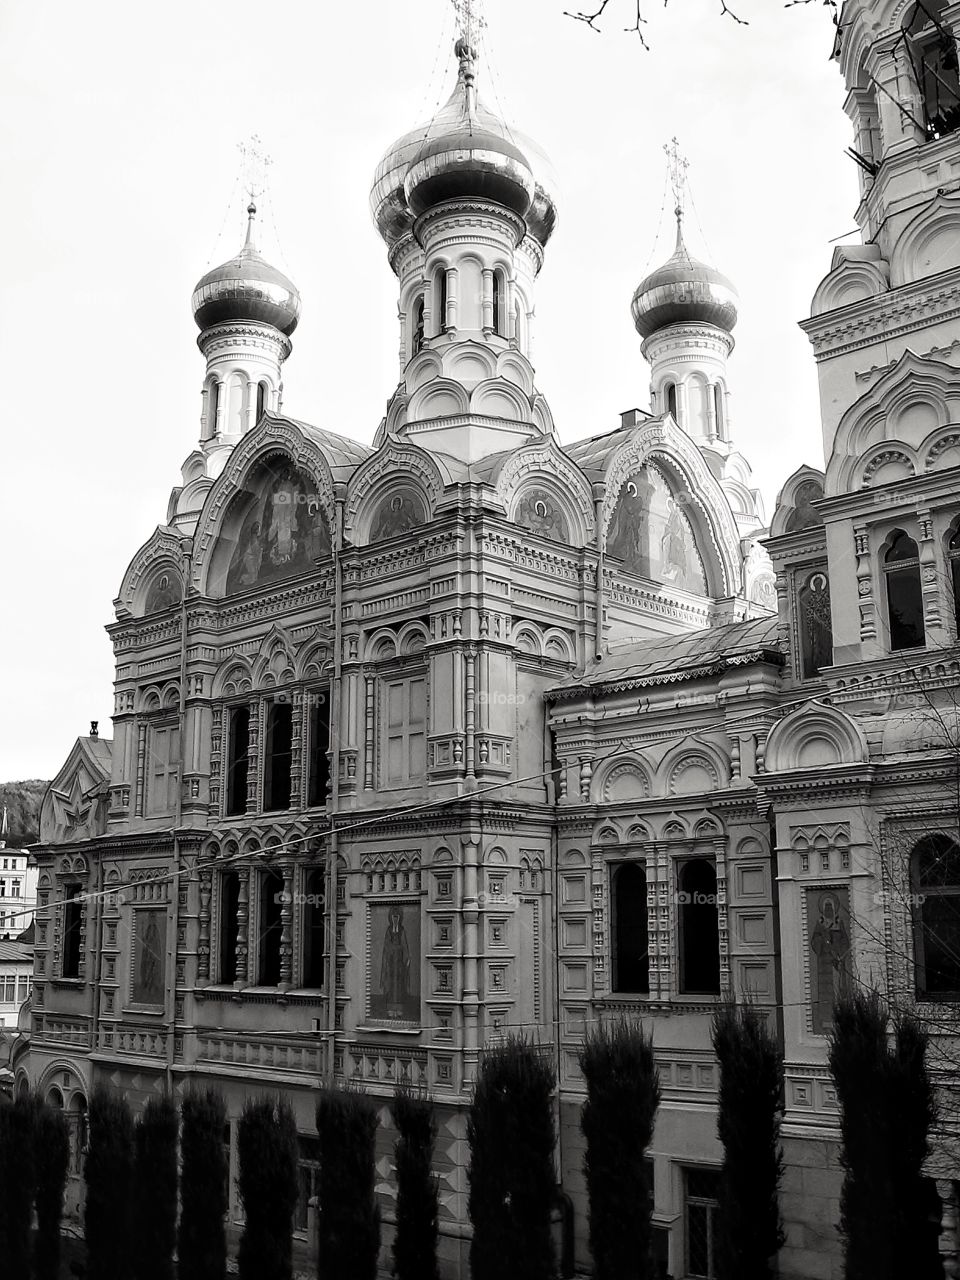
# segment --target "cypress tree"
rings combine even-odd
[[[293,1218],[298,1196],[298,1144],[296,1124],[290,1105],[279,1099],[262,1098],[245,1102],[238,1129],[239,1189],[245,1212],[245,1223],[240,1243],[238,1259],[240,1280],[290,1280],[292,1273],[292,1244]]]
[[[510,1036],[503,1045],[486,1052],[481,1058],[467,1125],[470,1159],[469,1211],[473,1229],[470,1255],[472,1280],[502,1280],[505,1265],[525,1280],[553,1280],[555,1265],[550,1219],[556,1191],[553,1162],[555,1139],[552,1094],[556,1083],[553,1068],[524,1037]]]
[[[127,1280],[131,1250],[131,1222],[133,1167],[133,1120],[126,1099],[100,1086],[93,1092],[89,1113],[90,1136],[85,1166],[86,1194],[84,1222],[87,1250],[87,1272],[89,1280]]]
[[[395,1146],[395,1158],[397,1187],[396,1230],[393,1245],[394,1273],[398,1280],[439,1280],[437,1261],[438,1215],[438,1184],[431,1168],[437,1131],[437,1123],[431,1103],[407,1087],[397,1087],[390,1110],[398,1136]]]
[[[60,1269],[60,1230],[70,1151],[68,1125],[63,1112],[42,1102],[37,1098],[35,1104],[35,1195],[37,1226],[34,1244],[34,1280],[58,1280]]]
[[[719,1064],[718,1133],[724,1152],[720,1189],[720,1219],[722,1236],[718,1272],[721,1280],[766,1280],[775,1273],[776,1255],[785,1241],[779,1209],[779,1186],[783,1170],[780,1130],[783,1078],[782,1054],[764,1019],[754,1006],[726,1006],[713,1015],[712,1040]]]
[[[653,1277],[651,1214],[653,1209],[643,1158],[652,1138],[660,1095],[659,1077],[651,1041],[638,1026],[621,1019],[610,1025],[602,1024],[588,1033],[579,1060],[588,1091],[580,1119],[587,1146],[584,1165],[589,1205],[589,1238],[596,1280],[648,1280]]]
[[[133,1209],[133,1274],[136,1280],[174,1280],[173,1258],[176,1242],[178,1190],[177,1145],[179,1121],[175,1105],[170,1097],[162,1096],[149,1100],[135,1127],[135,1159]]]
[[[228,1163],[224,1148],[224,1131],[227,1121],[225,1104],[219,1092],[210,1089],[186,1094],[181,1107],[181,1210],[178,1234],[178,1280],[224,1280],[226,1272],[226,1243],[224,1219],[228,1208]]]
[[[318,1276],[326,1280],[376,1280],[380,1237],[380,1216],[375,1193],[375,1143],[378,1120],[377,1107],[362,1090],[325,1087],[320,1092],[316,1110],[316,1125],[320,1142],[320,1168],[318,1182],[319,1237]]]
[[[18,1097],[16,1102],[0,1104],[0,1262],[5,1272],[12,1276],[29,1275],[31,1251],[30,1234],[34,1187],[34,1149],[35,1105],[31,1097]]]

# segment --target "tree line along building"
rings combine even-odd
[[[236,1120],[249,1093],[281,1087],[295,1108],[302,1139],[298,1229],[305,1241],[317,1154],[313,1094],[322,1076],[358,1083],[386,1101],[399,1081],[426,1088],[438,1107],[443,1274],[468,1274],[466,1107],[480,1052],[514,1030],[536,1038],[558,1069],[558,1173],[579,1263],[588,1261],[577,1050],[589,1025],[626,1013],[653,1031],[664,1091],[650,1158],[658,1255],[670,1276],[713,1276],[719,1160],[710,1018],[722,998],[753,999],[781,1036],[786,1061],[783,1277],[840,1276],[838,1112],[825,1057],[835,995],[873,984],[936,1026],[936,1068],[949,1085],[955,1003],[960,997],[960,852],[956,796],[960,505],[960,146],[956,46],[960,4],[846,0],[837,51],[861,165],[860,244],[838,246],[804,323],[820,373],[824,468],[806,466],[784,481],[769,522],[735,442],[727,368],[738,301],[730,281],[688,253],[679,216],[675,253],[636,288],[631,310],[650,369],[650,408],[622,413],[603,434],[562,446],[530,360],[535,288],[558,213],[552,169],[539,147],[482,104],[474,35],[466,25],[456,46],[457,81],[447,105],[389,147],[376,171],[370,204],[399,288],[400,379],[370,447],[285,414],[280,375],[301,310],[297,288],[257,250],[255,202],[240,253],[199,281],[192,298],[204,363],[200,443],[187,457],[163,522],[129,562],[109,629],[116,655],[114,738],[80,737],[43,800],[30,1046],[19,1075],[69,1111],[80,1150],[91,1089],[106,1080],[138,1105],[155,1092],[201,1083],[222,1088],[232,1120],[224,1137],[236,1172]],[[958,1163],[947,1134],[929,1166],[942,1209],[941,1250],[956,1268]],[[389,1227],[391,1135],[385,1118],[378,1172]],[[79,1159],[74,1159],[70,1205],[80,1202]]]

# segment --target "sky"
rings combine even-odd
[[[271,159],[261,247],[299,285],[304,309],[284,371],[284,412],[369,443],[399,377],[396,283],[367,208],[372,171],[392,139],[428,118],[454,87],[454,16],[449,0],[372,0],[343,4],[194,0],[144,6],[110,0],[5,0],[0,10],[0,153],[7,182],[0,218],[6,250],[0,290],[0,364],[5,406],[0,467],[0,550],[4,604],[0,640],[0,781],[53,776],[93,718],[109,736],[114,668],[107,626],[126,565],[164,516],[180,467],[197,443],[203,364],[189,305],[195,280],[239,249],[245,230],[238,144],[256,133]],[[560,179],[560,220],[537,285],[534,365],[563,443],[614,428],[623,409],[649,406],[648,371],[628,311],[634,288],[674,247],[663,147],[675,134],[687,158],[694,205],[687,217],[687,246],[731,277],[742,299],[730,375],[733,438],[751,462],[770,517],[778,487],[801,462],[822,466],[816,371],[808,341],[798,328],[838,239],[855,240],[856,167],[843,151],[852,143],[827,10],[816,4],[784,11],[779,0],[739,0],[744,26],[720,15],[720,0],[646,0],[648,52],[630,32],[634,0],[610,0],[600,34],[564,15],[565,0],[486,0],[480,97],[545,148]]]

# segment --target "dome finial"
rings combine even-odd
[[[685,209],[688,161],[680,149],[678,141],[675,135],[668,144],[664,144],[663,149],[667,157],[669,178],[673,193],[677,226],[677,250],[681,249],[683,245],[682,226]]]
[[[481,12],[481,0],[451,0],[456,16],[458,36],[454,47],[455,55],[459,61],[459,76],[470,91],[474,86],[479,45],[482,31],[487,24]]]
[[[254,226],[257,210],[255,202],[252,198],[247,208],[248,221],[245,242],[243,248],[243,252],[256,252],[256,247],[254,233]]]

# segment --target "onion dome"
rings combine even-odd
[[[475,49],[462,38],[454,48],[460,64],[457,84],[450,98],[429,123],[405,133],[387,150],[375,173],[370,198],[371,211],[378,230],[390,249],[409,231],[418,215],[446,200],[482,199],[503,205],[526,219],[528,232],[545,246],[557,223],[556,180],[549,160],[537,145],[504,122],[478,99],[475,86]]]
[[[634,294],[631,307],[636,329],[643,338],[673,324],[709,324],[730,333],[736,325],[738,296],[733,284],[716,269],[698,261],[690,255],[683,240],[681,221],[678,214],[677,241],[673,256],[643,280]]]
[[[295,330],[300,316],[301,304],[299,292],[287,276],[271,265],[261,256],[255,244],[253,234],[256,206],[251,202],[247,209],[248,225],[245,244],[237,256],[205,274],[196,285],[192,297],[192,306],[195,320],[201,331],[217,324],[235,321],[251,321],[271,325],[288,337]]]

